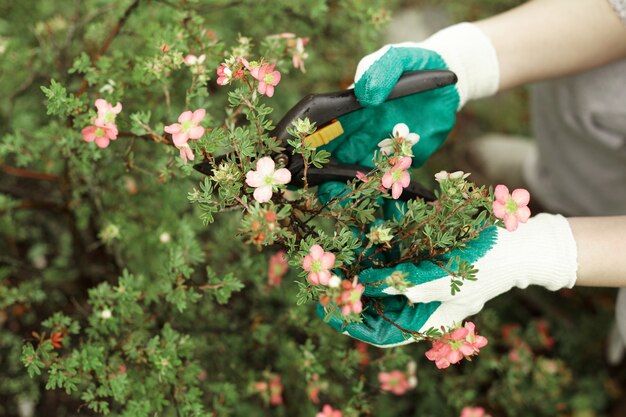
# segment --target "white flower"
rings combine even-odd
[[[411,133],[408,126],[403,123],[399,123],[394,126],[392,138],[385,139],[378,143],[378,145],[381,149],[381,153],[384,155],[391,155],[398,144],[403,151],[404,156],[412,156],[411,148],[417,143],[419,142],[420,136],[416,133]],[[408,148],[405,151],[404,148]]]
[[[107,309],[102,310],[100,314],[101,318],[106,320],[111,318],[112,317],[112,313],[110,309],[107,308]]]
[[[262,157],[257,161],[256,166],[257,169],[247,172],[246,177],[246,184],[251,187],[256,188],[253,195],[254,199],[260,203],[268,202],[271,199],[275,186],[289,183],[291,179],[291,174],[289,170],[285,168],[281,168],[275,171],[275,164],[271,157]]]
[[[171,236],[169,233],[165,232],[163,232],[159,237],[160,242],[165,244],[166,243],[170,242],[171,238]]]
[[[184,59],[185,64],[189,66],[199,65],[203,63],[206,59],[206,55],[204,54],[200,55],[199,57],[192,54],[188,54]]]

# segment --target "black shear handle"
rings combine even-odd
[[[372,169],[363,166],[346,164],[330,161],[321,168],[309,167],[307,176],[308,184],[312,186],[319,185],[329,181],[346,182],[355,178],[358,171],[366,173]],[[405,201],[421,198],[427,201],[434,201],[436,198],[433,192],[428,189],[417,182],[411,181],[408,187],[406,187],[399,198]],[[301,185],[301,179],[297,178],[292,178],[292,184],[297,185]]]
[[[288,112],[275,127],[273,134],[284,143],[291,136],[286,132],[294,120],[307,118],[319,127],[336,118],[362,108],[361,104],[352,89],[328,93],[307,95]],[[404,73],[400,78],[389,95],[386,101],[455,84],[457,80],[456,74],[447,70],[423,70]]]

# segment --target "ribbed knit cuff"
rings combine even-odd
[[[516,278],[516,286],[523,288],[529,285],[539,285],[553,291],[563,288],[572,288],[576,282],[577,264],[577,247],[569,223],[566,218],[560,215],[539,214],[528,221],[526,225],[521,225],[517,231],[511,233],[509,244],[511,249],[515,247],[526,264],[521,271],[511,271]],[[505,230],[500,233],[509,233]]]
[[[457,87],[460,98],[459,109],[469,100],[490,96],[496,93],[499,85],[499,65],[496,52],[489,38],[476,26],[470,23],[460,23],[441,30],[430,37],[422,43],[421,47],[437,52],[443,58],[450,70],[456,73],[458,78]]]

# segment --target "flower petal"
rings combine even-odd
[[[192,116],[192,112],[190,111],[186,111],[182,113],[181,114],[178,119],[178,122],[181,123],[191,120]]]
[[[189,139],[193,139],[194,140],[198,139],[203,136],[205,130],[204,127],[200,126],[193,126],[188,132]]]
[[[403,187],[398,182],[394,182],[392,186],[392,197],[397,200],[401,195],[403,190]]]
[[[272,85],[275,86],[279,83],[282,77],[281,73],[278,71],[274,71],[271,73],[272,77]],[[272,70],[273,68],[275,64],[273,64],[272,66]]]
[[[410,132],[409,127],[404,123],[399,123],[394,126],[393,131],[393,136],[396,137],[401,137],[405,138]]]
[[[270,200],[273,194],[271,186],[263,186],[256,188],[253,194],[254,199],[258,202],[260,203],[264,203]]]
[[[101,148],[105,148],[109,146],[110,141],[109,138],[105,137],[96,137],[95,140],[96,145]]]
[[[291,173],[288,169],[284,168],[281,168],[274,172],[273,177],[275,183],[280,184],[286,184],[290,182],[291,180]]]
[[[530,209],[526,206],[522,207],[519,207],[516,213],[516,216],[520,223],[526,223],[528,220],[531,214]]]
[[[321,262],[322,268],[327,270],[333,267],[335,262],[335,258],[336,258],[334,254],[330,252],[326,252],[322,255],[321,260]]]
[[[403,171],[401,179],[397,182],[404,188],[409,186],[410,182],[410,176],[408,172],[407,171]]]
[[[478,335],[475,336],[474,346],[477,348],[482,348],[488,344],[488,341],[486,337]]]
[[[410,133],[405,137],[405,141],[411,145],[412,146],[419,142],[420,138],[420,137],[418,134],[414,133]]]
[[[504,185],[500,184],[495,187],[494,194],[496,200],[504,204],[508,198],[509,196],[509,188]]]
[[[327,270],[322,270],[324,271],[320,271],[317,275],[318,275],[319,283],[323,285],[328,285],[329,281],[331,277],[331,273]]]
[[[102,99],[96,99],[94,103],[97,109],[99,114],[104,114],[110,107],[110,105],[106,100]]]
[[[518,220],[516,216],[510,215],[505,215],[504,218],[504,222],[506,229],[510,232],[511,232],[515,231],[518,227]]]
[[[193,112],[191,119],[194,124],[199,124],[204,118],[206,114],[206,113],[205,109],[198,109]]]
[[[181,131],[181,125],[178,123],[174,123],[176,124],[169,125],[164,127],[164,131],[171,134],[178,133]]]
[[[307,278],[308,278],[309,282],[314,285],[318,285],[319,283],[319,277],[318,273],[314,272],[310,272]]]
[[[492,207],[493,211],[495,217],[502,219],[505,215],[505,204],[497,200],[492,203]]]
[[[95,133],[96,127],[94,126],[89,126],[83,129],[82,128],[82,133],[84,141],[89,142],[91,142],[95,140]]]
[[[389,147],[393,146],[394,142],[393,139],[388,138],[379,142],[377,146],[381,147],[381,148],[385,147]]]
[[[320,260],[324,254],[324,250],[320,245],[316,244],[310,248],[310,255],[312,256],[313,260]]]
[[[251,171],[247,172],[245,181],[248,186],[256,188],[262,186],[264,182],[264,176],[256,171]]]
[[[412,160],[412,158],[410,157],[402,157],[396,164],[394,167],[396,169],[406,170],[407,169],[411,166]]]
[[[192,161],[194,160],[195,156],[193,152],[190,147],[186,146],[188,147],[184,147],[183,149],[187,158]]]
[[[122,108],[122,104],[119,102],[117,102],[115,106],[111,108],[111,111],[115,114],[119,114],[121,112]]]
[[[302,265],[303,269],[306,271],[310,271],[311,267],[311,265],[314,259],[313,258],[311,255],[307,255],[303,258]]]
[[[268,157],[263,157],[258,160],[256,164],[256,168],[258,173],[263,175],[264,176],[271,176],[274,174],[275,164],[272,158]]]
[[[185,145],[186,145],[187,141],[188,141],[189,137],[188,133],[179,132],[172,135],[173,140],[174,144],[178,147]]]
[[[383,175],[381,182],[384,187],[389,188],[392,186],[393,182],[393,177],[391,172],[389,171]]]
[[[530,198],[530,196],[529,192],[525,189],[523,189],[519,188],[521,189],[516,189],[512,192],[512,196],[513,200],[517,203],[518,206],[524,206],[528,205]]]

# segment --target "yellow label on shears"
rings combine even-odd
[[[336,121],[328,125],[319,129],[315,132],[305,138],[304,143],[308,146],[316,148],[324,145],[330,142],[340,136],[344,131],[340,122]]]

